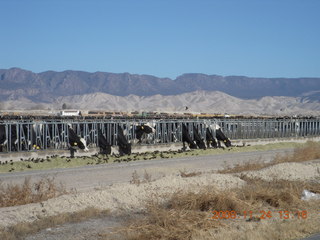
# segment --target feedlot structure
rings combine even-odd
[[[100,129],[107,140],[112,145],[117,145],[118,125],[126,132],[125,136],[131,143],[135,144],[136,140],[136,127],[142,124],[151,123],[155,130],[143,144],[164,144],[182,142],[182,124],[186,125],[191,139],[193,139],[193,132],[196,128],[202,139],[206,140],[206,132],[211,124],[218,124],[226,136],[232,140],[286,138],[311,137],[320,135],[320,118],[304,118],[244,118],[222,118],[200,119],[98,119],[58,118],[54,119],[50,118],[46,119],[0,119],[0,126],[1,131],[0,142],[0,153],[10,152],[31,151],[50,149],[68,149],[69,145],[68,126],[71,126],[78,135],[86,140],[89,148],[98,147],[98,130]]]

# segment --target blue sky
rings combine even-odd
[[[91,72],[99,71],[120,73],[125,72],[154,75],[160,77],[169,77],[173,79],[184,73],[200,73],[224,75],[242,75],[254,77],[320,77],[320,0],[117,0],[0,0],[0,69],[18,67],[36,72],[48,71],[81,70]]]

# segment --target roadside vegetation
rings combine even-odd
[[[30,178],[25,178],[24,183],[22,184],[4,184],[0,182],[0,207],[8,207],[12,206],[23,205],[31,203],[36,203],[48,200],[49,199],[54,198],[67,193],[65,187],[61,184],[57,184],[53,178],[45,177],[36,182],[32,183]]]
[[[218,171],[218,173],[238,173],[246,171],[254,171],[282,163],[291,162],[302,162],[309,161],[315,159],[320,159],[320,142],[315,142],[309,141],[302,145],[295,146],[294,153],[285,155],[278,156],[271,161],[267,162],[256,160],[233,165],[232,166],[228,165],[224,166],[224,169]]]
[[[283,142],[281,143],[272,143],[264,145],[224,148],[201,150],[200,149],[187,151],[159,151],[140,153],[134,153],[128,156],[109,155],[109,156],[98,154],[90,156],[82,156],[73,158],[55,155],[44,158],[36,158],[22,159],[19,161],[0,161],[0,172],[15,172],[33,170],[41,170],[59,168],[64,168],[77,167],[89,165],[97,165],[110,163],[114,163],[151,160],[156,159],[166,159],[182,157],[192,157],[202,155],[215,155],[219,154],[243,152],[258,151],[264,151],[276,149],[291,148],[300,146],[304,146],[304,144],[291,142]]]
[[[314,181],[310,182],[302,181],[275,180],[269,181],[239,175],[246,183],[243,187],[224,191],[218,190],[213,186],[207,187],[199,187],[198,192],[182,190],[161,198],[168,200],[164,201],[154,198],[147,202],[145,211],[135,217],[123,227],[121,227],[115,236],[106,235],[105,240],[113,237],[128,240],[154,240],[158,239],[169,240],[173,239],[177,240],[194,239],[204,240],[209,239],[241,239],[252,240],[295,239],[312,233],[319,232],[320,219],[318,209],[320,200],[313,200],[307,201],[301,200],[301,193],[305,189],[315,193],[320,193],[320,181]],[[297,147],[292,154],[275,158],[272,162],[245,163],[236,165],[232,167],[228,166],[218,172],[226,174],[257,170],[274,165],[287,162],[303,162],[320,158],[320,143],[308,142],[304,145]],[[200,172],[192,172],[188,173],[180,171],[181,177],[192,177],[200,175]]]
[[[105,239],[146,240],[152,240],[161,239],[165,240],[210,239],[245,239],[249,240],[258,239],[270,240],[277,239],[294,239],[318,231],[320,222],[318,210],[319,201],[303,201],[300,197],[303,189],[310,189],[314,192],[320,193],[320,183],[310,183],[276,180],[269,182],[258,179],[246,179],[247,184],[241,188],[224,191],[219,191],[213,187],[200,187],[198,192],[184,191],[179,191],[165,197],[166,201],[162,201],[155,197],[147,202],[145,211],[137,215],[128,223],[124,226],[119,228],[115,235],[105,235]],[[236,214],[234,219],[231,218],[231,213]],[[289,213],[289,218],[284,214]]]

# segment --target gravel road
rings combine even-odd
[[[136,170],[139,174],[143,174],[145,169],[154,179],[164,175],[171,174],[180,170],[191,171],[201,171],[221,169],[225,164],[231,165],[246,161],[255,161],[258,159],[268,161],[273,159],[276,155],[283,154],[288,154],[294,150],[291,148],[287,149],[234,153],[229,153],[217,155],[189,156],[191,157],[142,161],[138,161],[127,163],[117,163],[100,165],[77,167],[78,168],[57,169],[37,171],[33,171],[10,173],[0,173],[0,181],[4,183],[16,183],[23,182],[26,177],[31,177],[32,180],[36,181],[44,176],[55,177],[56,181],[64,184],[67,189],[75,189],[79,192],[95,189],[99,189],[115,183],[129,182],[132,177],[132,173]]]

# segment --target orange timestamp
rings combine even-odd
[[[276,212],[261,210],[259,214],[255,213],[255,216],[253,216],[253,211],[243,211],[239,213],[235,211],[217,211],[215,210],[210,212],[214,215],[210,218],[214,220],[221,219],[250,219],[254,217],[260,219],[269,219],[273,218],[284,219],[307,219],[309,213],[305,210],[301,211],[293,211],[281,210]]]

